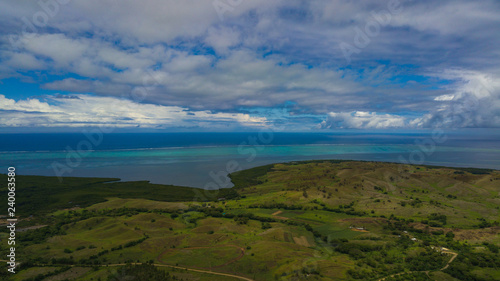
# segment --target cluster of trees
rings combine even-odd
[[[349,254],[352,258],[357,259],[359,259],[365,257],[364,253],[376,251],[380,251],[383,247],[380,245],[374,245],[364,244],[345,242],[346,243],[341,243],[336,246],[335,249],[338,252],[345,254]],[[338,243],[337,240],[336,243]]]
[[[109,281],[127,280],[144,281],[161,281],[184,280],[182,279],[170,274],[169,272],[163,269],[160,269],[151,264],[146,264],[136,265],[128,264],[128,265],[121,267],[117,270],[117,273],[111,274],[107,277]]]
[[[304,224],[305,229],[313,234],[314,237],[319,238],[325,241],[327,240],[327,236],[322,235],[321,233],[315,230],[308,224]]]
[[[476,273],[482,268],[500,268],[500,247],[491,243],[483,242],[483,245],[490,251],[481,253],[473,252],[471,245],[459,241],[453,240],[454,232],[435,231],[431,233],[434,235],[427,235],[426,230],[416,229],[408,225],[408,221],[398,220],[400,221],[389,221],[385,228],[393,231],[393,234],[402,234],[401,231],[406,230],[412,233],[421,240],[424,245],[442,245],[457,252],[458,256],[448,267],[445,272],[460,280],[492,280],[485,277],[478,276]],[[440,253],[436,251],[432,256],[417,257],[406,261],[412,263],[411,267],[414,270],[427,270],[434,260],[437,269],[441,266],[435,256]],[[440,223],[446,223],[446,216],[439,214],[431,214],[428,218]],[[398,242],[403,248],[410,246],[413,242],[409,240],[408,236],[402,235]],[[449,260],[449,255],[444,255],[445,261]],[[354,275],[359,274],[357,271]]]
[[[494,280],[487,278],[481,277],[473,272],[481,268],[493,268],[497,269],[500,268],[500,255],[497,253],[473,253],[464,248],[463,250],[457,257],[449,266],[445,271],[447,273],[454,277],[460,280]]]
[[[494,244],[487,242],[483,242],[483,246],[484,244],[492,253],[496,254],[500,253],[499,252],[500,247]]]
[[[487,220],[483,218],[479,218],[480,223],[477,225],[476,226],[476,227],[481,228],[486,228],[494,226],[498,226],[499,224],[499,222],[498,221],[492,222],[485,221]]]
[[[259,178],[265,175],[274,168],[274,164],[257,167],[250,169],[239,171],[229,174],[228,176],[234,184],[234,189],[239,189],[260,184],[264,183]]]
[[[240,221],[244,221],[248,222],[248,220],[256,220],[264,223],[265,222],[269,223],[270,222],[276,222],[277,220],[273,218],[257,216],[252,213],[242,213],[244,214],[239,214],[235,216],[234,215],[234,220],[238,222]]]
[[[77,263],[84,265],[96,265],[100,264],[105,261],[105,259],[101,261],[99,258],[104,255],[112,251],[122,250],[124,248],[132,247],[137,245],[143,242],[150,237],[148,236],[147,236],[142,237],[142,238],[128,242],[123,245],[121,245],[114,247],[109,250],[104,250],[99,252],[95,255],[91,255],[88,259],[83,258]]]
[[[49,277],[57,275],[66,271],[70,269],[72,267],[66,266],[64,267],[62,267],[54,271],[49,272],[44,274],[39,274],[35,276],[30,278],[24,279],[24,281],[40,281],[44,280]]]
[[[261,227],[263,230],[268,229],[272,227],[270,223],[268,222],[262,222],[262,226]]]
[[[62,227],[64,225],[68,223],[67,221],[63,221],[53,225],[31,230],[23,232],[18,232],[17,237],[18,241],[22,242],[23,245],[34,244],[39,244],[44,242],[48,238],[57,235],[65,235],[66,233]]]
[[[206,216],[217,217],[222,217],[230,219],[234,219],[238,224],[247,224],[249,220],[254,220],[259,221],[263,223],[268,223],[264,225],[268,228],[270,228],[270,222],[277,222],[278,220],[270,217],[266,217],[258,216],[252,213],[244,213],[235,215],[235,214],[225,212],[224,209],[219,207],[220,208],[208,208],[200,209],[199,211],[204,213]]]
[[[234,216],[234,221],[238,223],[239,224],[247,224],[249,220],[249,217],[247,216],[236,216],[235,218]]]
[[[348,272],[353,279],[362,279],[379,278],[393,273],[397,273],[405,270],[414,271],[437,270],[443,267],[449,259],[449,256],[443,254],[428,247],[422,248],[418,251],[412,251],[411,254],[408,250],[409,246],[415,243],[406,236],[401,236],[396,242],[375,244],[361,243],[358,241],[343,241],[335,240],[330,243],[333,247],[335,251],[348,255],[356,261],[357,268]]]
[[[418,198],[413,199],[408,201],[401,201],[400,204],[403,208],[404,207],[407,205],[409,205],[413,207],[421,207],[423,205],[423,201],[422,201]]]
[[[365,211],[357,211],[353,208],[352,207],[348,209],[339,207],[340,208],[330,208],[325,206],[322,210],[330,212],[341,213],[343,213],[354,216],[366,216],[368,213]]]
[[[445,266],[446,262],[450,259],[449,255],[442,254],[441,252],[434,250],[430,248],[425,248],[425,251],[421,251],[418,255],[414,256],[410,256],[406,258],[405,263],[406,261],[406,266],[409,270],[414,271],[438,270]]]
[[[437,213],[433,213],[429,215],[428,216],[428,220],[431,221],[435,221],[439,222],[443,225],[446,225],[447,223],[447,216],[442,214]]]
[[[217,198],[212,198],[214,201],[218,199],[219,198],[232,199],[235,199],[240,198],[240,194],[237,192],[235,188],[224,188],[218,190]]]
[[[219,207],[220,208],[209,208],[201,209],[200,211],[204,213],[205,213],[205,215],[212,217],[222,217],[227,215],[224,213],[224,209]]]
[[[59,258],[53,258],[51,259],[51,263],[55,265],[71,265],[75,264],[75,261],[73,257],[71,255],[69,258],[65,257]]]
[[[123,245],[125,246],[122,247],[126,248],[135,246],[143,242],[150,237],[148,236],[146,236],[142,238],[137,240],[131,241]]]
[[[118,182],[119,179],[87,178],[65,178],[63,183],[56,177],[50,177],[28,176],[19,175],[17,179],[16,188],[22,196],[17,199],[16,204],[19,208],[18,214],[22,216],[41,216],[60,209],[71,208],[76,206],[85,207],[98,203],[106,201],[106,198],[113,197],[158,200],[171,202],[205,200],[217,200],[217,198],[205,197],[207,198],[197,198],[197,188],[167,185],[153,184],[146,181],[124,182]],[[231,198],[236,195],[235,191],[226,190],[222,190],[217,196],[222,197]],[[143,192],[143,190],[148,190],[148,192]]]
[[[283,203],[264,203],[262,204],[253,204],[249,206],[249,208],[253,208],[272,209],[276,209],[295,210],[302,210],[306,207],[302,205],[290,205]]]

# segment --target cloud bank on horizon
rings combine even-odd
[[[318,0],[314,1],[292,0],[182,0],[117,1],[113,0],[38,0],[0,1],[0,128],[115,126],[121,128],[241,130],[265,127],[292,130],[423,128],[500,128],[500,48],[500,2],[492,0],[478,1],[421,1],[399,0],[372,1]]]

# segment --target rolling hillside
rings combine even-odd
[[[500,172],[492,170],[405,165],[389,163],[332,160],[274,164],[234,173],[230,176],[236,186],[232,189],[208,192],[182,187],[152,185],[146,182],[113,182],[109,179],[71,178],[58,185],[55,178],[18,176],[19,213],[24,214],[18,226],[24,231],[17,233],[19,266],[16,275],[2,275],[10,280],[118,280],[146,274],[152,280],[242,280],[498,280],[500,276],[499,234]],[[47,193],[48,204],[30,204],[31,197]],[[6,243],[1,243],[2,252],[8,252]],[[4,242],[8,234],[4,230],[0,237]]]

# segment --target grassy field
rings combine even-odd
[[[115,280],[124,271],[137,269],[125,269],[124,264],[149,263],[172,276],[186,280],[376,280],[403,272],[416,272],[408,275],[398,275],[386,280],[458,280],[497,280],[500,273],[498,248],[500,241],[498,221],[500,201],[500,172],[488,170],[403,165],[387,163],[344,161],[313,161],[270,165],[231,174],[235,187],[223,193],[214,193],[211,199],[197,200],[196,189],[156,185],[143,182],[112,182],[108,179],[69,178],[60,183],[56,178],[19,176],[18,206],[22,219],[20,226],[44,226],[18,233],[20,271],[13,276],[1,275],[2,280]],[[453,254],[457,254],[457,258],[444,269]],[[4,241],[8,233],[2,232],[0,238]],[[7,244],[3,243],[0,247],[5,253]]]

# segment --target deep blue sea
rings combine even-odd
[[[146,180],[156,183],[181,185],[208,188],[233,186],[225,176],[228,172],[271,163],[318,159],[344,159],[397,162],[434,165],[500,169],[500,139],[498,133],[470,132],[379,133],[375,132],[291,133],[252,132],[246,133],[132,133],[92,134],[77,133],[59,134],[0,134],[0,173],[6,173],[8,166],[14,166],[19,174],[32,175],[106,177],[116,177],[126,181],[135,180]]]

